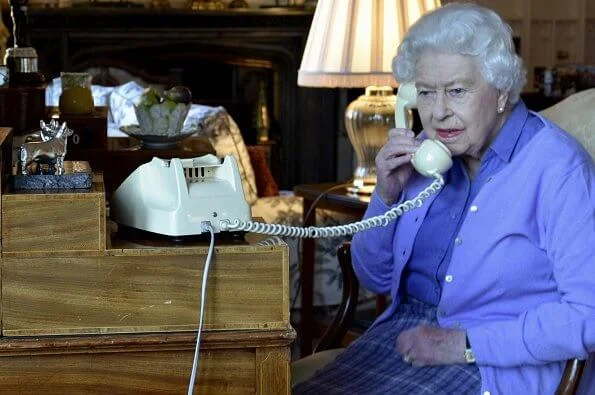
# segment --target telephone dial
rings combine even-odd
[[[443,174],[452,166],[451,154],[447,147],[439,141],[427,139],[423,141],[412,157],[411,162],[415,169],[424,176],[434,178],[433,182],[415,197],[392,208],[382,215],[345,225],[330,227],[296,227],[251,221],[250,209],[244,198],[237,164],[233,156],[227,156],[222,160],[212,155],[189,159],[176,158],[169,160],[155,158],[150,162],[142,165],[129,176],[114,193],[111,203],[111,216],[117,223],[135,228],[171,236],[197,235],[204,232],[204,224],[208,223],[215,232],[226,231],[243,231],[291,237],[335,237],[349,235],[374,227],[384,226],[404,213],[422,205],[424,200],[444,186]],[[407,128],[407,109],[415,107],[417,92],[413,84],[402,84],[398,90],[395,112],[396,127]]]

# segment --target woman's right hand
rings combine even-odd
[[[415,135],[411,130],[405,129],[390,129],[388,135],[388,141],[381,149],[377,155],[375,160],[377,177],[376,191],[380,198],[389,206],[395,202],[398,198],[412,174],[414,169],[410,162],[412,155],[422,142],[415,139]]]

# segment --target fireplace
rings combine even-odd
[[[261,86],[265,86],[265,94],[271,119],[270,138],[275,142],[279,160],[276,176],[281,187],[286,189],[300,183],[329,181],[335,179],[337,117],[335,91],[328,89],[306,89],[297,87],[297,72],[312,16],[310,12],[262,10],[214,12],[199,12],[175,10],[74,8],[70,9],[29,9],[29,26],[32,44],[38,51],[40,69],[49,79],[58,76],[61,71],[99,70],[96,84],[115,84],[109,71],[113,68],[121,69],[152,83],[165,85],[183,84],[191,89],[196,103],[225,107],[239,125],[247,144],[256,144],[256,131],[253,124],[255,103]]]

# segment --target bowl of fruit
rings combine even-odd
[[[141,96],[140,101],[134,107],[139,125],[127,125],[120,128],[126,134],[141,141],[143,147],[153,149],[171,148],[198,130],[192,129],[184,129],[184,122],[190,109],[192,96],[188,88],[181,86],[175,86],[161,94],[155,89],[151,87],[146,89]]]

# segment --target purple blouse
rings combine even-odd
[[[563,371],[565,360],[576,357],[584,358],[595,349],[595,167],[592,158],[575,139],[544,118],[528,110],[519,102],[490,151],[504,162],[485,182],[470,203],[456,235],[438,306],[438,321],[442,327],[466,329],[482,376],[482,393],[500,394],[521,393],[554,393]],[[398,307],[402,273],[411,256],[416,237],[428,214],[434,195],[424,205],[405,214],[385,227],[374,228],[354,235],[352,246],[353,266],[362,284],[376,293],[391,294],[394,303],[376,320],[381,321],[393,313]],[[403,193],[403,199],[412,199],[432,181],[421,176],[414,176]],[[375,193],[366,211],[365,218],[382,214],[389,209]],[[593,372],[585,371],[586,377],[595,377]],[[501,142],[503,149],[495,149]]]
[[[521,103],[514,108],[505,125],[482,159],[476,177],[471,181],[465,168],[460,159],[455,158],[453,167],[444,175],[446,184],[432,203],[415,239],[410,259],[406,264],[403,281],[405,294],[436,306],[439,302],[441,292],[456,242],[456,236],[469,209],[482,186],[508,163],[507,159],[513,153],[522,150],[535,134],[529,133],[521,134],[519,129],[513,126],[527,121],[525,127],[534,130],[543,126],[537,116],[527,116],[527,108]]]

